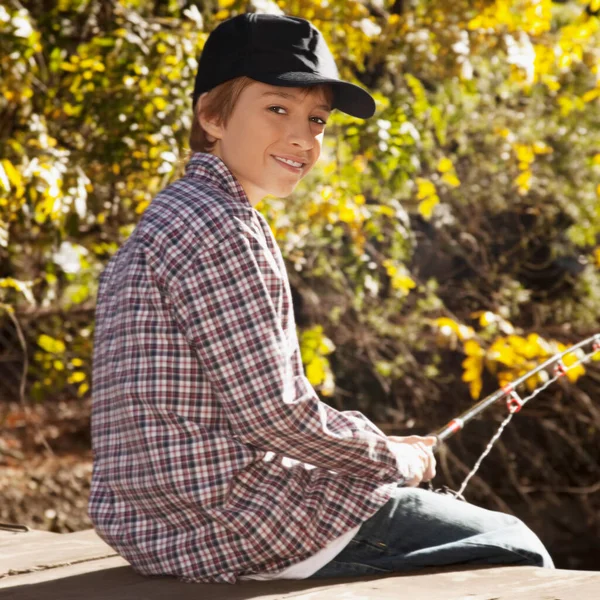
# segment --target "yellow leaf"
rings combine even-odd
[[[167,107],[167,103],[165,99],[161,97],[155,97],[152,102],[153,102],[154,106],[159,110],[163,110]]]
[[[38,345],[47,352],[57,354],[65,352],[66,348],[65,344],[61,340],[55,339],[45,334],[41,334],[38,339]]]
[[[439,198],[436,192],[436,189],[432,182],[423,178],[417,178],[417,185],[418,189],[417,194],[417,199],[421,201],[418,207],[419,213],[427,220],[431,217],[433,210],[439,202]]]
[[[515,335],[511,335],[507,336],[506,340],[513,348],[517,349],[517,350],[521,348],[525,342],[525,339],[518,335],[514,334]]]
[[[509,371],[503,371],[499,373],[498,374],[498,382],[500,387],[504,387],[513,381],[514,381],[515,377],[513,373]]]
[[[475,400],[479,399],[481,392],[482,386],[482,382],[481,378],[477,379],[476,379],[470,383],[469,388],[471,396],[474,400]]]
[[[527,170],[520,174],[515,180],[515,182],[519,188],[519,192],[525,192],[529,190],[531,186],[531,181],[532,175],[531,171]]]
[[[396,214],[394,209],[388,206],[381,205],[377,205],[379,206],[374,207],[374,212],[380,214],[384,214],[384,215],[393,217]]]
[[[568,367],[576,363],[581,357],[581,351],[576,351],[578,352],[570,352],[564,355],[563,360],[564,365]]]
[[[503,364],[508,367],[512,367],[519,362],[514,350],[510,345],[508,345],[504,339],[500,338],[494,342],[489,349],[488,354],[489,359]]]
[[[457,176],[453,173],[446,173],[442,176],[442,180],[453,187],[456,187],[460,185],[460,181]]]
[[[353,223],[358,220],[358,216],[357,212],[355,208],[350,206],[344,205],[340,209],[338,216],[340,221],[347,223]]]
[[[323,336],[320,343],[318,350],[320,353],[326,355],[332,353],[336,348],[333,342],[327,337]]]
[[[439,203],[439,199],[436,195],[420,202],[418,208],[420,214],[428,221],[431,217],[435,206]]]
[[[438,171],[442,173],[446,173],[452,169],[453,169],[453,164],[452,162],[449,158],[445,157],[439,160],[437,167]]]
[[[556,80],[556,77],[548,75],[543,75],[542,78],[542,82],[547,86],[550,91],[558,91],[561,87],[560,83]]]
[[[573,367],[568,370],[566,375],[570,382],[575,383],[580,376],[585,375],[586,371],[582,365],[578,365]]]
[[[12,277],[5,277],[0,280],[0,287],[4,288],[9,287],[14,289],[22,293],[25,297],[31,304],[35,304],[35,299],[31,290],[32,282],[21,281],[17,279],[13,279]],[[7,237],[6,239],[2,241],[7,241]]]
[[[514,149],[516,154],[519,161],[520,162],[530,163],[534,161],[534,153],[532,147],[524,144],[514,144]]]
[[[12,288],[18,291],[23,291],[24,287],[23,283],[11,277],[8,277],[0,279],[0,287],[5,288]]]
[[[574,102],[569,98],[563,96],[559,97],[557,101],[559,105],[561,114],[563,116],[567,116],[574,108]]]
[[[536,348],[536,357],[543,359],[549,357],[553,353],[550,345],[547,340],[546,340],[537,334],[529,334],[527,338],[529,344],[533,344]]]
[[[417,199],[422,200],[436,195],[436,190],[434,184],[430,181],[423,178],[417,178],[417,184],[418,188]]]
[[[77,67],[71,63],[66,61],[61,63],[60,68],[65,71],[71,72],[75,72],[77,69]]]
[[[136,214],[142,214],[150,203],[150,201],[146,200],[144,200],[138,204],[135,210]]]
[[[7,192],[11,190],[10,180],[6,171],[3,164],[4,160],[0,163],[0,183],[2,187]]]
[[[525,341],[519,349],[519,353],[524,357],[529,360],[539,356],[539,347],[536,342]]]
[[[398,273],[392,279],[391,284],[394,289],[401,290],[404,294],[408,294],[410,290],[416,287],[416,284],[412,278],[406,274]]]
[[[462,381],[469,382],[469,387],[470,393],[473,399],[477,399],[481,393],[482,385],[481,373],[482,373],[483,366],[482,357],[470,356],[463,361],[462,365],[465,370],[462,377]]]
[[[53,363],[54,369],[58,371],[62,371],[66,368],[65,367],[63,362],[59,360],[55,360]]]
[[[16,188],[22,188],[22,179],[20,173],[9,160],[3,159],[1,162],[2,167],[3,167],[9,182]]]
[[[477,341],[470,339],[465,342],[464,347],[464,351],[468,356],[473,357],[479,357],[484,355],[485,353]]]
[[[468,382],[472,381],[480,376],[482,368],[482,361],[480,357],[474,356],[468,356],[462,363],[464,370],[462,377],[462,381]]]
[[[396,273],[398,269],[390,259],[385,259],[382,263],[382,264],[386,269],[387,275],[391,277],[393,277]]]
[[[313,361],[316,354],[315,349],[308,346],[304,340],[301,350],[301,354],[302,362],[306,365],[310,364]]]
[[[89,384],[86,382],[85,382],[81,384],[78,389],[78,394],[80,397],[84,395],[89,389]]]
[[[67,381],[70,383],[78,383],[86,380],[86,374],[83,372],[77,371],[72,373],[69,377]]]
[[[600,94],[600,90],[598,89],[594,89],[587,92],[582,96],[582,100],[585,102],[589,102],[597,98]]]
[[[306,376],[309,381],[313,386],[318,385],[324,380],[325,374],[324,361],[320,356],[316,356],[306,367]]]

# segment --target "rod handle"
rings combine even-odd
[[[436,436],[437,441],[434,447],[434,451],[438,449],[440,445],[459,431],[463,429],[464,425],[464,421],[459,418],[454,418],[448,423],[437,431],[429,435]]]

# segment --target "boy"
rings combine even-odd
[[[320,33],[305,19],[245,13],[219,25],[207,40],[199,65],[194,92],[195,125],[191,137],[192,154],[184,175],[156,196],[130,237],[104,270],[99,286],[94,347],[92,435],[95,456],[89,511],[98,533],[142,574],[170,574],[186,581],[230,582],[247,579],[298,578],[381,573],[425,566],[462,563],[553,564],[541,543],[519,520],[413,487],[434,477],[433,437],[388,438],[358,411],[338,411],[321,402],[304,374],[295,328],[290,288],[282,256],[266,220],[253,208],[267,193],[285,198],[318,160],[328,114],[335,108],[361,118],[371,117],[376,106],[367,91],[339,79],[335,63]]]

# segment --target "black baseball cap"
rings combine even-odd
[[[374,99],[366,90],[354,84],[341,80],[333,57],[320,31],[305,18],[257,13],[244,13],[224,21],[213,30],[206,41],[199,62],[193,95],[194,107],[199,96],[220,84],[242,75],[266,84],[288,87],[302,87],[320,84],[331,84],[334,94],[333,108],[353,116],[365,119],[373,116],[376,107]]]

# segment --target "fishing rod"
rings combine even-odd
[[[464,428],[466,424],[493,404],[505,400],[508,411],[507,415],[475,464],[462,483],[458,491],[454,492],[444,486],[444,491],[464,500],[462,493],[470,479],[475,474],[483,460],[491,450],[505,428],[516,413],[529,401],[543,391],[550,385],[565,375],[572,369],[591,360],[596,354],[600,355],[600,334],[595,334],[561,352],[557,353],[547,360],[507,385],[503,386],[474,405],[430,435],[438,438],[432,450],[438,451],[444,442]],[[517,391],[518,386],[530,378],[543,371],[548,373],[548,369],[554,375],[550,378],[528,396],[524,398],[520,397]],[[585,354],[568,366],[564,364],[563,357],[587,346],[591,346],[591,351]]]
[[[466,424],[490,406],[506,398],[507,407],[510,413],[519,412],[523,405],[555,381],[566,374],[571,369],[587,361],[600,351],[600,334],[596,334],[561,352],[554,355],[550,358],[514,381],[494,392],[478,402],[435,432],[431,434],[438,439],[436,447],[464,428]],[[521,399],[515,389],[528,379],[540,372],[548,369],[555,364],[554,377],[548,380],[529,397]],[[592,351],[567,367],[562,361],[562,357],[588,345],[592,345]]]

